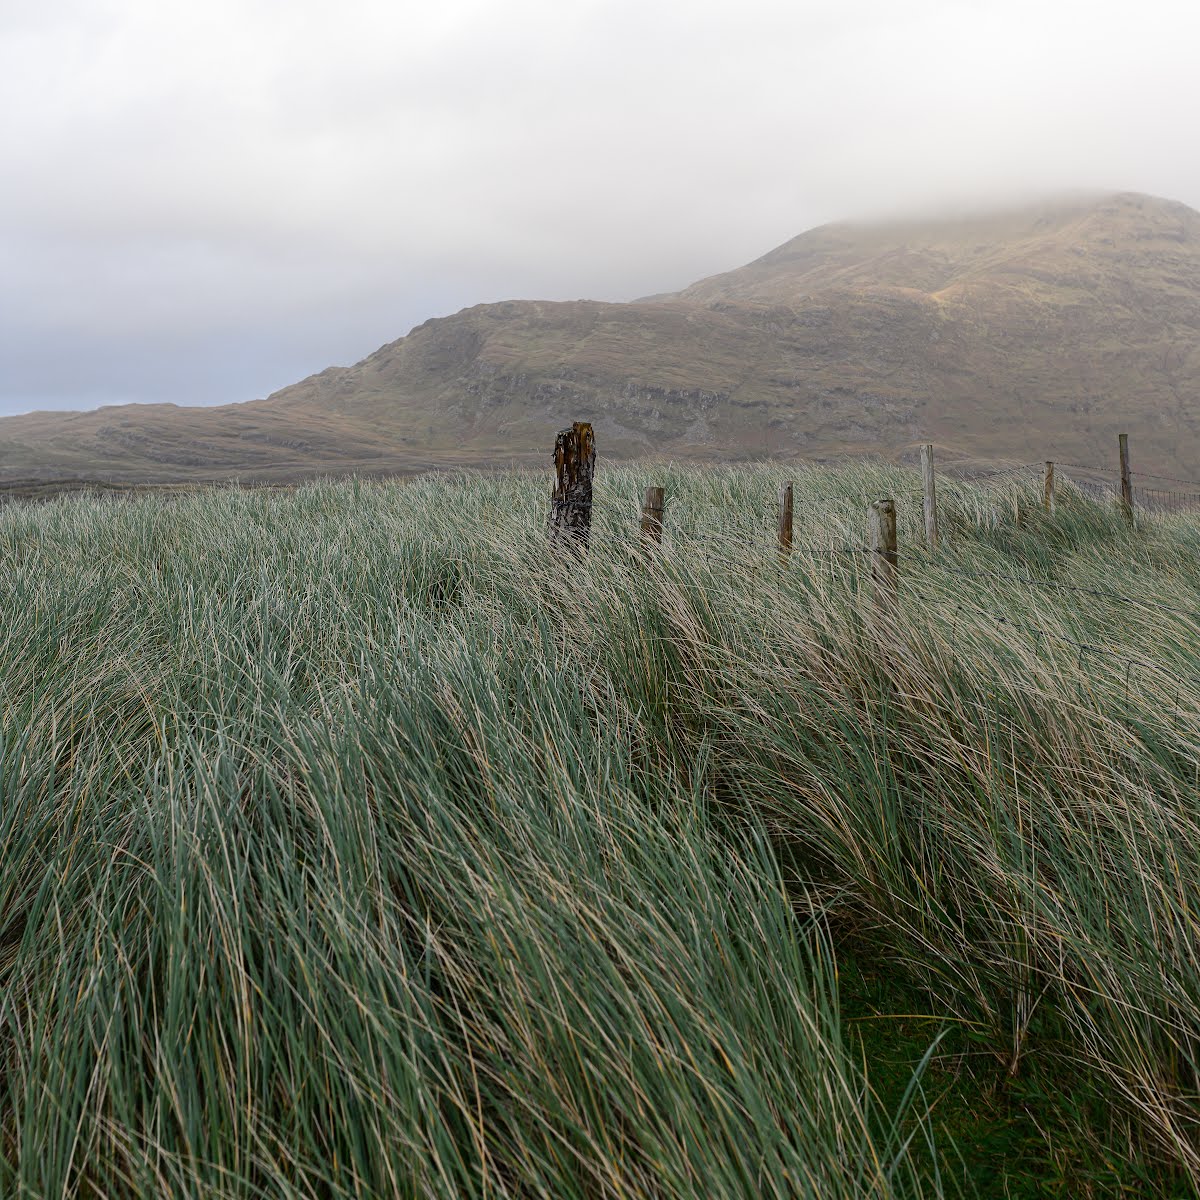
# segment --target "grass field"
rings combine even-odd
[[[842,469],[618,469],[600,475],[592,551],[579,563],[548,556],[543,476],[317,484],[286,493],[219,491],[174,499],[64,498],[0,511],[0,1197],[195,1197],[1192,1196],[1200,1177],[1200,521],[1178,516],[1128,531],[1117,512],[1066,489],[1053,520],[1033,505],[1014,523],[1016,484],[942,486],[943,551],[933,560],[918,546],[915,473],[866,465]],[[862,547],[868,501],[890,493],[901,502],[901,588],[893,614],[874,610]],[[666,545],[648,558],[634,542],[640,485],[667,485]],[[775,487],[796,479],[796,552],[781,566],[772,543]]]

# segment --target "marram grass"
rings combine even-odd
[[[211,493],[167,501],[78,499],[0,509],[0,1192],[5,1197],[903,1196],[954,1193],[918,1067],[902,1100],[882,1102],[840,1014],[837,957],[847,937],[919,991],[937,1022],[967,1029],[1005,1076],[1019,1079],[1034,1055],[1101,1089],[1112,1107],[1105,1128],[1078,1128],[1079,1145],[1146,1163],[1188,1189],[1200,1182],[1200,524],[1180,517],[1127,531],[1116,511],[1065,489],[1055,519],[1036,511],[1032,485],[943,486],[943,552],[920,551],[915,474],[869,464],[844,470],[639,468],[601,473],[592,550],[578,562],[552,562],[545,538],[546,481],[531,475],[312,485],[290,494]],[[873,606],[862,547],[867,502],[888,493],[901,502],[902,582],[894,611]],[[648,482],[667,484],[666,543],[649,557],[636,545],[637,494]],[[782,565],[772,544],[775,487],[795,478],[796,552]]]

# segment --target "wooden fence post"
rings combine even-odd
[[[1128,434],[1121,433],[1119,437],[1121,502],[1127,522],[1132,526],[1134,517],[1133,496],[1129,458]]]
[[[664,498],[664,487],[646,487],[643,498],[641,524],[642,539],[648,544],[661,544],[663,528]]]
[[[1056,499],[1055,492],[1055,465],[1053,461],[1046,461],[1044,465],[1044,482],[1043,507],[1046,513],[1051,514],[1055,512]]]
[[[575,422],[571,428],[560,431],[557,436],[553,456],[556,476],[549,521],[551,543],[556,546],[569,546],[577,550],[588,547],[590,539],[595,459],[595,442],[591,423]]]
[[[869,527],[872,577],[876,604],[881,608],[891,608],[895,603],[897,596],[898,574],[898,559],[895,504],[891,498],[885,498],[873,503],[869,513]]]
[[[779,552],[782,561],[786,562],[790,554],[793,540],[793,482],[786,482],[779,485],[778,500],[778,532]]]
[[[939,541],[934,462],[934,448],[932,444],[921,446],[921,467],[923,491],[923,506],[926,544],[930,551],[936,551]]]

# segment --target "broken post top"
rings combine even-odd
[[[595,441],[592,425],[587,422],[574,422],[570,428],[560,431],[557,436],[553,456],[556,477],[554,499],[565,501],[573,490],[584,484],[588,487],[590,501],[590,488],[595,462]]]

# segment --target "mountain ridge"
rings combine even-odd
[[[680,290],[621,304],[592,301],[503,301],[428,320],[350,367],[331,367],[258,400],[212,408],[114,406],[87,413],[34,414],[0,419],[0,477],[103,473],[132,481],[232,476],[272,479],[327,473],[419,471],[444,467],[545,461],[556,429],[578,417],[594,421],[602,455],[713,460],[783,456],[830,458],[866,453],[900,457],[924,440],[963,460],[1110,457],[1117,431],[1132,433],[1137,464],[1174,474],[1194,474],[1200,431],[1191,403],[1200,382],[1200,215],[1183,204],[1125,192],[955,218],[824,225],[800,234],[742,267],[699,280]]]

